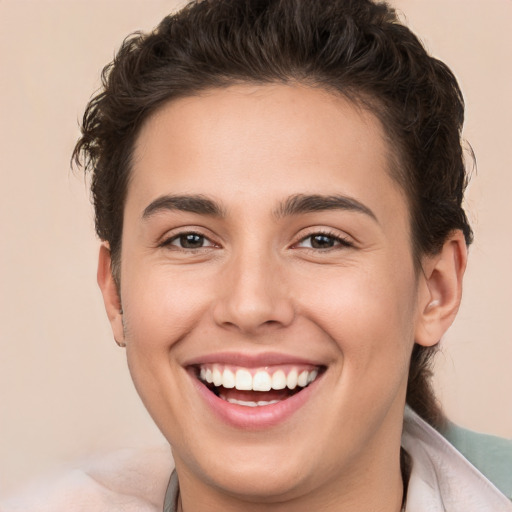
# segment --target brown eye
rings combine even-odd
[[[169,245],[178,247],[184,249],[192,250],[195,249],[200,249],[206,247],[211,247],[215,245],[212,242],[204,236],[197,233],[183,233],[176,236],[169,240],[165,245]]]
[[[331,249],[337,247],[352,247],[352,243],[341,237],[325,233],[315,233],[302,239],[297,245],[298,247],[305,248],[321,250]]]
[[[317,249],[324,249],[333,247],[336,243],[336,239],[330,236],[322,234],[318,234],[310,237],[311,241],[311,247]]]
[[[204,243],[204,237],[196,234],[187,234],[179,236],[179,240],[181,247],[190,249],[194,249],[202,247]]]

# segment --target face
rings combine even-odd
[[[240,85],[174,101],[161,108],[145,123],[138,138],[124,213],[120,280],[123,315],[110,314],[116,337],[125,339],[129,369],[144,404],[172,446],[182,485],[208,492],[270,501],[302,496],[367,478],[398,456],[409,359],[418,323],[420,278],[414,273],[407,204],[401,189],[390,176],[388,151],[378,119],[343,99],[317,89],[280,85],[254,86]]]

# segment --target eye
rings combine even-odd
[[[207,247],[213,247],[216,245],[214,243],[203,235],[196,233],[190,232],[188,233],[182,233],[171,238],[167,240],[162,244],[165,246],[175,246],[182,249],[189,249],[187,250],[199,249]]]
[[[322,250],[329,249],[336,247],[352,247],[352,243],[345,239],[339,236],[333,234],[327,233],[314,233],[302,239],[297,245],[297,247],[316,249]]]

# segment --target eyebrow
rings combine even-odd
[[[357,212],[368,216],[378,223],[378,219],[371,209],[355,199],[347,196],[339,195],[322,195],[316,194],[310,195],[298,194],[292,196],[287,199],[275,210],[274,215],[277,218],[307,213],[330,210],[341,210]]]
[[[309,195],[297,194],[291,196],[281,203],[273,213],[277,219],[289,216],[331,210],[340,210],[351,211],[364,214],[368,216],[378,223],[378,219],[371,209],[355,199],[347,196],[339,195],[325,195],[315,194]],[[144,210],[142,216],[144,220],[164,211],[180,211],[223,218],[225,214],[224,209],[216,202],[202,195],[163,195],[151,202]]]
[[[144,210],[142,214],[142,219],[147,219],[163,211],[181,211],[216,217],[222,217],[225,215],[222,207],[214,201],[202,195],[163,195],[151,202]]]

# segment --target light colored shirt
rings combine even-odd
[[[404,419],[404,428],[402,438],[402,446],[411,457],[412,465],[407,494],[405,512],[512,512],[512,502],[503,494],[459,452],[443,437],[410,409],[406,408]],[[512,459],[509,467],[512,472]]]

